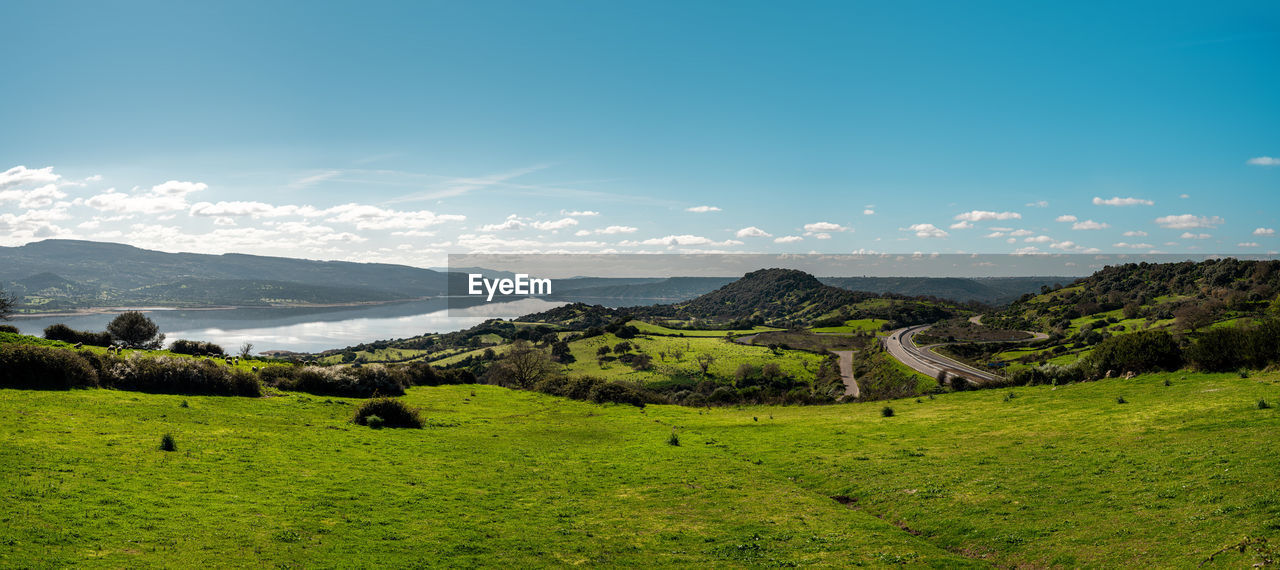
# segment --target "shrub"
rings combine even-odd
[[[1268,409],[1272,407],[1270,403],[1269,403],[1264,399],[1259,399],[1256,404],[1257,409]]]
[[[892,407],[886,406],[882,408],[881,413],[882,417],[893,417],[895,413]]]
[[[16,326],[10,325],[0,325],[0,332],[4,332],[16,334],[19,334],[19,330]]]
[[[170,351],[178,354],[182,354],[202,356],[218,356],[226,354],[222,347],[216,344],[209,342],[195,341],[179,339],[173,342],[169,349]]]
[[[604,383],[604,381],[598,378],[585,376],[571,378],[565,385],[562,396],[578,400],[587,400],[596,386]]]
[[[1095,377],[1103,377],[1111,370],[1117,374],[1125,372],[1143,373],[1158,370],[1177,370],[1182,364],[1182,355],[1177,343],[1166,330],[1136,332],[1112,337],[1103,341],[1084,359],[1086,368],[1090,370]]]
[[[643,407],[644,403],[643,398],[639,392],[630,386],[616,382],[610,382],[597,385],[590,390],[590,400],[596,403],[609,403],[628,404],[636,406]]]
[[[0,387],[24,389],[46,389],[65,390],[73,388],[92,387],[99,385],[99,377],[95,369],[75,352],[71,350],[31,345],[0,344]]]
[[[56,324],[48,326],[44,330],[44,338],[51,340],[57,340],[73,344],[78,343],[96,346],[110,346],[112,343],[112,338],[110,334],[105,332],[98,333],[87,331],[79,331],[71,328],[64,324]]]
[[[423,427],[423,422],[417,410],[413,409],[403,402],[397,399],[384,397],[369,400],[358,408],[352,421],[360,425],[370,425],[369,420],[373,417],[380,418],[384,427],[401,428],[410,428],[419,429]]]
[[[172,452],[176,451],[176,443],[174,438],[171,434],[167,433],[162,436],[159,448],[161,451]]]
[[[727,404],[736,403],[739,399],[739,394],[734,388],[726,386],[722,386],[717,388],[707,397],[707,401],[711,403],[722,404]]]
[[[1128,403],[1126,399],[1122,396],[1120,396],[1116,398],[1116,403],[1119,404],[1124,404]]]
[[[370,415],[365,418],[365,422],[367,426],[373,429],[381,429],[384,425],[384,420],[380,416],[374,415]]]
[[[403,371],[375,364],[358,367],[323,367],[317,366],[295,367],[268,367],[260,372],[271,384],[282,390],[304,392],[316,395],[345,397],[368,398],[379,396],[399,396],[404,394],[404,388],[408,381],[408,377]],[[285,369],[280,371],[272,370],[274,368]]]
[[[248,372],[228,367],[213,361],[164,356],[146,356],[136,353],[126,358],[105,357],[98,362],[104,367],[100,379],[102,385],[117,389],[152,393],[194,395],[248,396],[253,397],[261,396],[261,386],[257,377]]]
[[[668,445],[675,446],[679,446],[680,442],[678,434],[673,430],[670,434],[667,440]]]

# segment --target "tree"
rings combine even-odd
[[[138,311],[128,311],[120,314],[108,324],[107,329],[113,340],[121,343],[128,348],[141,349],[159,349],[163,344],[164,338],[155,322]]]
[[[244,342],[240,347],[239,355],[245,359],[250,358],[252,354],[254,349],[254,345],[249,342]]]
[[[505,381],[522,388],[527,388],[531,387],[541,380],[555,373],[557,368],[551,361],[547,353],[522,340],[517,340],[501,362],[497,373],[501,381]]]
[[[630,343],[626,341],[624,341],[614,345],[613,352],[620,355],[630,351],[632,347]]]
[[[597,354],[598,358],[602,358],[609,355],[611,351],[608,346],[602,346],[597,349]]]
[[[695,359],[700,368],[703,375],[707,375],[709,367],[716,360],[715,357],[707,353],[703,353],[698,355]]]
[[[13,310],[13,308],[16,304],[16,299],[0,290],[0,320],[9,320]]]

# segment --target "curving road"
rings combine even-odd
[[[934,377],[944,371],[951,375],[961,376],[977,384],[1004,379],[998,375],[984,371],[933,352],[933,348],[947,344],[958,343],[940,343],[917,347],[913,341],[915,335],[929,328],[930,325],[918,325],[892,331],[889,336],[883,339],[885,347],[892,355],[904,364],[921,373]],[[1049,338],[1047,334],[1025,331],[1033,335],[1032,338],[1015,341],[976,341],[979,342],[1030,342]],[[970,321],[980,325],[980,317],[975,317]]]

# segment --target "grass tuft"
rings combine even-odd
[[[675,446],[680,446],[680,440],[678,434],[673,430],[670,434],[667,440],[668,445]]]
[[[162,436],[159,448],[161,451],[172,452],[176,451],[176,442],[174,438],[171,434],[167,433]]]
[[[888,406],[882,407],[881,413],[882,417],[893,417],[895,413],[893,408]]]

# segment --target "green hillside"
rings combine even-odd
[[[664,567],[823,566],[1193,567],[1225,548],[1208,567],[1237,569],[1263,560],[1257,549],[1234,549],[1249,537],[1274,540],[1280,530],[1280,445],[1272,435],[1280,425],[1276,409],[1258,409],[1257,400],[1280,401],[1280,378],[1168,374],[1056,387],[948,394],[929,399],[813,407],[681,408],[598,405],[488,386],[412,387],[403,400],[421,409],[429,426],[420,430],[375,430],[351,424],[352,400],[281,393],[265,398],[152,395],[108,390],[40,391],[0,390],[0,482],[7,491],[0,507],[0,565],[8,567],[316,566],[649,566]],[[177,452],[156,449],[164,433],[174,434]]]

